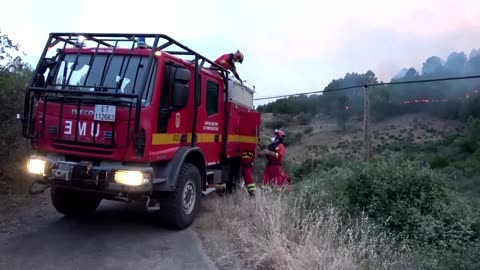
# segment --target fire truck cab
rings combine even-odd
[[[242,85],[229,76],[229,72],[205,57],[170,37],[162,34],[106,34],[84,33],[51,33],[26,92],[23,116],[23,136],[30,138],[33,152],[28,162],[28,171],[38,182],[50,186],[53,206],[63,215],[77,217],[93,213],[102,200],[133,201],[145,201],[147,211],[156,211],[160,220],[177,229],[184,229],[192,224],[197,214],[202,196],[214,190],[214,185],[225,184],[230,192],[241,183],[241,157],[243,152],[255,152],[259,139],[260,115],[253,107],[254,88]]]

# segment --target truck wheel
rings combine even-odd
[[[51,187],[51,200],[53,204],[57,211],[68,217],[79,217],[86,216],[93,213],[97,208],[102,200],[100,197],[93,194],[71,190],[55,187]]]
[[[161,222],[174,229],[181,230],[190,226],[193,222],[197,214],[200,205],[201,193],[201,176],[197,167],[189,163],[184,163],[181,168],[180,172],[177,179],[177,187],[175,192],[171,192],[161,199],[160,208],[160,216]]]

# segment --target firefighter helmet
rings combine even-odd
[[[285,132],[281,130],[277,129],[274,131],[274,135],[278,136],[278,137],[283,139],[285,136]]]
[[[234,55],[236,60],[240,63],[243,63],[244,56],[243,53],[238,50],[237,51]]]

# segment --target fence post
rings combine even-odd
[[[370,97],[368,91],[368,85],[364,85],[364,161],[369,161],[371,155],[370,150],[371,150],[370,131]]]

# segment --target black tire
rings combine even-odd
[[[90,215],[94,213],[98,207],[102,199],[102,198],[94,194],[61,188],[55,187],[51,187],[51,200],[53,205],[57,211],[64,215],[68,217],[82,217]]]
[[[202,193],[201,186],[201,176],[197,167],[189,163],[184,163],[181,168],[177,180],[177,187],[175,192],[168,193],[160,199],[160,211],[159,216],[161,223],[173,229],[182,230],[190,226],[195,219],[200,206],[200,202]]]

